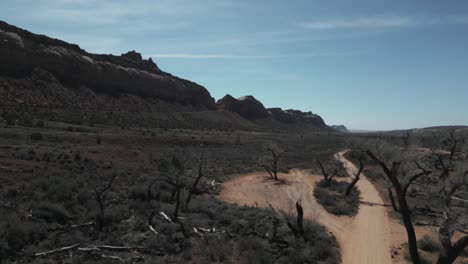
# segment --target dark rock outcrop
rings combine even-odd
[[[300,125],[298,126],[309,125],[321,128],[327,128],[326,124],[320,116],[312,113],[313,112],[304,112],[297,110],[290,109],[288,110],[284,110],[280,108],[271,108],[265,109],[262,103],[257,100],[252,96],[245,96],[237,99],[228,94],[221,99],[217,101],[216,105],[219,110],[224,110],[234,112],[249,120],[270,119],[288,125]]]
[[[273,119],[278,121],[282,123],[288,124],[292,124],[296,122],[297,122],[296,118],[291,114],[287,112],[280,108],[268,108],[267,110]]]
[[[216,105],[219,110],[225,110],[237,113],[241,116],[247,119],[251,120],[265,118],[269,116],[268,112],[265,108],[262,103],[257,100],[252,96],[246,96],[236,99],[228,94],[221,99],[217,101]]]
[[[140,54],[134,51],[129,52],[120,56],[90,54],[75,45],[41,35],[37,35],[0,21],[0,75],[20,78],[29,77],[34,69],[41,68],[56,77],[62,85],[78,88],[82,86],[88,87],[95,92],[113,95],[129,94],[149,98],[157,99],[189,105],[202,106],[208,109],[215,109],[214,100],[205,88],[192,82],[178,78],[160,70],[152,59],[144,60]]]
[[[287,110],[283,110],[280,108],[269,108],[268,111],[273,119],[282,123],[289,124],[310,124],[317,127],[326,127],[324,120],[318,115],[314,114],[311,112],[303,112],[299,110],[295,110],[291,109]]]

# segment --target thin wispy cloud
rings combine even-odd
[[[353,53],[349,52],[324,52],[322,53],[315,53],[295,54],[273,55],[248,55],[226,54],[209,54],[187,53],[168,53],[156,54],[146,55],[149,57],[160,59],[271,59],[294,58],[306,58],[311,57],[334,56],[349,55]]]
[[[468,24],[468,17],[462,16],[434,17],[421,17],[399,16],[384,16],[380,17],[369,17],[348,19],[328,20],[312,21],[299,24],[302,27],[311,30],[336,30],[359,29],[393,28],[397,28],[412,27],[433,25]]]
[[[160,0],[156,1],[148,0],[127,1],[97,0],[85,0],[81,1],[65,0],[38,0],[33,3],[36,7],[28,15],[32,20],[47,21],[56,21],[72,23],[78,25],[100,25],[98,26],[120,25],[124,22],[133,23],[136,21],[144,20],[149,23],[158,24],[166,20],[190,21],[191,18],[196,17],[205,16],[210,13],[225,5],[226,1],[205,0],[205,4],[211,4],[207,7],[191,0]],[[168,25],[167,22],[162,24]]]
[[[164,54],[155,54],[148,56],[151,57],[165,59],[221,59],[234,58],[236,57],[232,55],[220,54],[198,54],[178,53],[168,53]]]

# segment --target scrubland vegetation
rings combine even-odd
[[[285,218],[273,210],[230,205],[214,198],[221,188],[221,182],[237,175],[258,169],[257,158],[265,154],[263,147],[274,141],[286,151],[281,158],[282,170],[313,167],[306,157],[329,158],[344,144],[343,135],[325,133],[297,134],[266,132],[199,130],[132,128],[127,129],[96,124],[92,126],[66,124],[40,121],[41,125],[21,126],[3,123],[0,132],[0,218],[0,258],[3,263],[183,263],[340,263],[339,246],[333,237],[320,224],[305,219],[303,224],[304,236],[311,238],[306,242],[291,231]]]
[[[251,171],[263,170],[271,180],[288,182],[277,174],[293,168],[309,169],[323,176],[311,194],[331,214],[353,216],[358,212],[360,204],[359,179],[362,171],[372,181],[393,211],[392,216],[402,220],[408,235],[408,258],[414,263],[450,263],[466,254],[467,204],[467,170],[466,133],[449,131],[427,134],[348,135],[328,132],[298,133],[243,131],[192,130],[148,128],[124,128],[99,125],[72,125],[39,120],[28,126],[2,123],[0,133],[0,213],[0,257],[3,263],[27,262],[42,263],[137,263],[240,263],[339,263],[341,258],[338,243],[324,228],[313,220],[305,219],[298,206],[295,213],[226,204],[216,199],[223,181]],[[346,155],[359,169],[350,181],[345,170],[333,157],[334,153],[347,148],[352,149]],[[438,229],[440,238],[415,235],[414,226],[432,226]]]

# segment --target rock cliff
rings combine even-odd
[[[232,96],[228,94],[221,99],[217,101],[216,105],[219,110],[225,110],[237,113],[241,116],[247,119],[251,120],[265,118],[269,116],[268,112],[265,108],[262,103],[257,100],[252,96],[245,96],[238,99],[233,98]]]
[[[171,102],[175,102],[187,105],[202,106],[208,109],[215,109],[214,100],[205,88],[192,82],[178,78],[160,70],[152,59],[144,60],[140,54],[134,51],[129,52],[120,56],[108,55],[99,55],[88,53],[76,45],[70,44],[60,40],[54,39],[41,35],[37,35],[0,21],[0,75],[19,77],[30,76],[34,69],[39,68],[51,73],[64,85],[77,88],[81,86],[85,86],[96,92],[113,95],[130,94],[150,98],[160,99]]]

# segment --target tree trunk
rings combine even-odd
[[[419,254],[417,246],[417,241],[413,225],[411,221],[411,213],[408,207],[406,199],[406,194],[399,181],[397,176],[398,174],[398,169],[400,165],[398,162],[393,162],[391,169],[381,160],[374,155],[371,151],[365,152],[376,162],[380,165],[390,182],[391,181],[392,185],[395,190],[399,205],[400,213],[403,219],[403,221],[407,234],[409,251],[413,264],[419,264],[421,263]]]
[[[386,190],[388,190],[388,193],[392,207],[396,212],[400,212],[399,211],[396,204],[393,194],[391,187],[390,187]]]
[[[416,264],[420,264],[420,258],[417,245],[417,240],[412,222],[411,221],[410,211],[406,202],[406,198],[402,194],[398,194],[398,189],[397,192],[397,197],[399,197],[399,206],[401,214],[407,234],[408,240],[408,245],[411,258],[413,263]]]
[[[355,177],[351,183],[348,186],[345,193],[346,196],[350,194],[353,188],[359,180],[360,178],[360,176],[364,168],[364,166],[362,158],[362,156],[359,160],[360,165],[359,168],[358,172],[354,175]]]
[[[198,173],[197,177],[190,189],[185,203],[185,209],[187,209],[191,200],[191,198],[193,194],[196,190],[197,186],[199,182],[203,176],[202,169],[202,160],[203,156],[201,156],[201,159],[199,164]]]
[[[347,187],[345,194],[346,196],[350,194],[353,188],[359,180],[360,179],[359,176],[356,176],[353,180]]]
[[[274,176],[274,180],[278,180],[277,173],[277,161],[275,157],[273,171]]]
[[[299,202],[296,202],[297,217],[298,231],[301,236],[306,240],[304,235],[303,220],[303,215],[304,215],[302,206],[301,205]]]

